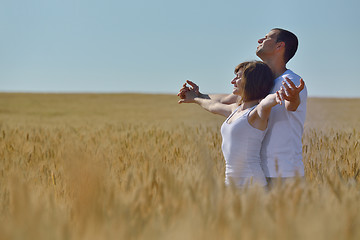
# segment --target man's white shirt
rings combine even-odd
[[[262,167],[266,177],[285,177],[304,176],[304,165],[302,159],[302,137],[306,115],[307,95],[306,85],[300,93],[300,104],[296,111],[287,111],[284,104],[273,107],[269,118],[268,129],[262,144],[261,153]],[[300,76],[299,76],[290,70],[286,70],[282,75],[275,79],[275,83],[272,92],[275,93],[282,85],[282,81],[286,81],[285,77],[289,78],[297,87],[300,83]]]

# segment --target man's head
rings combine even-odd
[[[295,54],[297,50],[298,46],[298,40],[295,34],[294,34],[289,31],[283,29],[277,28],[273,28],[265,37],[258,40],[259,45],[258,45],[256,53],[258,57],[260,57],[263,61],[267,61],[277,56],[282,56],[284,63],[287,63]]]

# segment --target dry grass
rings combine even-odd
[[[306,182],[299,180],[274,187],[271,191],[255,188],[240,191],[224,186],[224,163],[221,151],[220,126],[223,118],[208,113],[193,105],[177,105],[175,96],[157,95],[64,95],[0,94],[0,239],[230,239],[360,239],[360,175],[359,170],[360,146],[360,100],[310,99],[308,103],[308,116],[303,140],[304,146],[303,153],[306,170]]]

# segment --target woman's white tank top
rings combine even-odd
[[[243,115],[229,123],[227,122],[237,111],[239,107],[229,116],[221,126],[222,142],[222,150],[226,162],[225,181],[226,185],[232,182],[238,187],[242,187],[246,184],[257,184],[264,187],[267,184],[265,176],[261,166],[260,152],[262,141],[265,135],[266,131],[262,131],[251,126],[248,121],[248,117],[250,113],[256,106],[248,109]]]

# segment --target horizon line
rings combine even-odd
[[[121,92],[103,91],[8,91],[0,90],[0,94],[132,94],[153,95],[177,95],[177,93],[173,92],[141,92],[125,91]],[[341,96],[321,95],[308,95],[308,98],[342,98],[347,99],[356,98],[360,98],[360,96]],[[225,94],[223,93],[208,93],[211,94]]]

